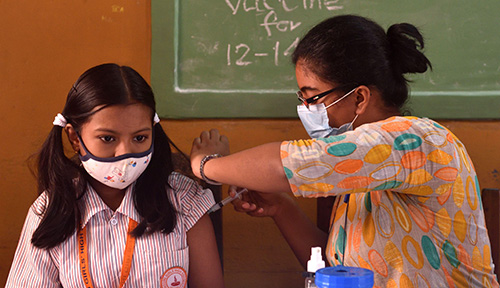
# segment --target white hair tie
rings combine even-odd
[[[63,128],[67,125],[67,121],[65,117],[62,114],[58,113],[55,117],[54,122],[53,120],[53,125],[59,126]]]
[[[155,113],[154,117],[153,121],[154,119],[154,124],[161,122],[160,121],[160,119],[157,113]]]

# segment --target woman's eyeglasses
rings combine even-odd
[[[308,109],[309,109],[309,105],[318,100],[324,97],[337,90],[338,90],[349,87],[354,87],[359,85],[356,84],[350,84],[346,85],[342,85],[331,89],[321,93],[309,98],[305,98],[303,94],[300,90],[296,92],[297,97],[300,102]]]

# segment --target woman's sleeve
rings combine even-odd
[[[283,142],[281,146],[281,156],[283,165],[292,190],[296,196],[315,197],[352,193],[360,193],[375,190],[387,190],[421,196],[430,196],[438,192],[441,185],[453,185],[459,175],[458,170],[466,166],[473,169],[465,149],[458,139],[445,128],[431,120],[412,117],[393,117],[383,121],[363,125],[354,130],[333,137],[296,141]]]
[[[54,287],[61,287],[58,275],[58,270],[50,254],[49,250],[38,248],[32,245],[31,241],[33,233],[39,225],[41,218],[35,211],[39,210],[39,206],[45,194],[42,194],[29,209],[21,234],[20,238],[11,267],[7,281],[6,287]]]
[[[177,203],[174,204],[177,210],[182,214],[185,228],[187,232],[215,203],[212,191],[209,189],[204,189],[192,179],[175,172],[171,174],[169,182],[176,196]]]

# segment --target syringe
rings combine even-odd
[[[217,211],[227,204],[233,201],[234,199],[239,198],[239,196],[243,193],[249,191],[245,188],[242,189],[236,192],[235,196],[233,197],[230,196],[217,203],[210,208],[207,213],[212,213]]]

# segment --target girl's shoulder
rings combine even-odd
[[[45,210],[48,205],[49,199],[48,195],[46,191],[42,192],[32,204],[30,208],[30,212],[32,212],[40,218],[42,218],[43,214]]]
[[[175,191],[179,192],[183,191],[196,190],[201,190],[202,188],[195,180],[189,177],[178,172],[172,172],[169,177],[168,179],[168,183],[171,188]]]
[[[205,201],[207,197],[213,199],[213,195],[211,190],[203,188],[198,182],[191,178],[187,176],[177,172],[173,172],[169,177],[168,181],[169,187],[172,191],[171,195],[181,202],[181,205],[185,205],[189,203],[193,204],[198,201]]]
[[[203,215],[206,213],[211,206],[215,204],[213,194],[211,190],[205,189],[194,180],[189,177],[177,172],[173,172],[169,177],[168,181],[169,185],[169,196],[175,209],[180,212],[184,217],[193,218],[192,224]]]

